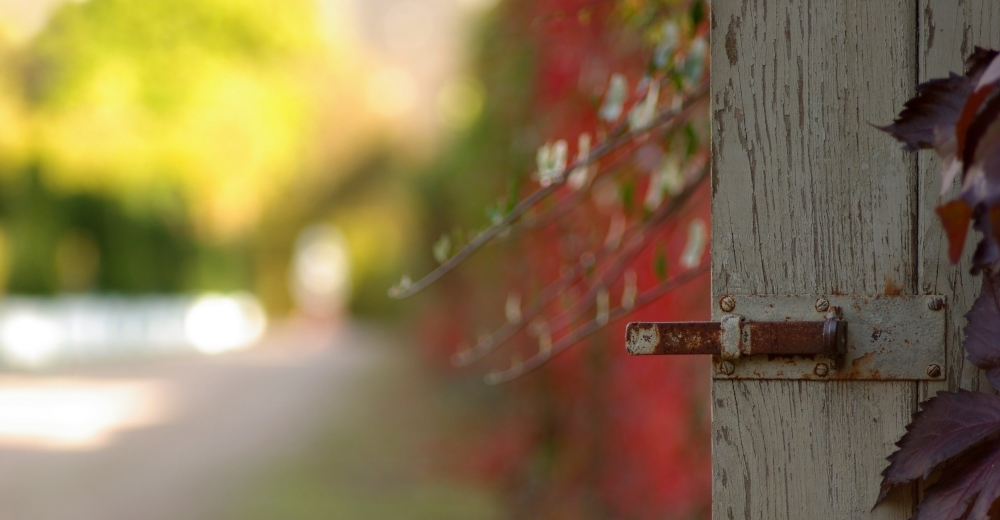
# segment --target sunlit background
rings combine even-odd
[[[657,43],[643,36],[671,9],[695,13],[684,28],[687,39],[703,26],[697,0],[548,1],[448,0],[0,0],[0,518],[58,520],[496,518],[612,518],[696,518],[708,511],[704,385],[689,382],[702,365],[646,365],[644,383],[609,364],[630,385],[647,385],[645,408],[620,400],[607,377],[555,368],[563,382],[520,391],[485,387],[477,370],[458,371],[447,363],[458,343],[512,303],[501,275],[525,281],[524,268],[486,254],[472,274],[461,272],[422,299],[401,303],[386,296],[401,276],[426,272],[510,201],[502,198],[522,188],[550,129],[593,125],[597,103],[616,66],[642,71],[637,55]],[[665,244],[701,244],[680,256],[683,269],[700,265],[706,234],[707,206],[690,211]],[[652,456],[603,452],[596,444],[629,445],[611,438],[630,428],[649,441]],[[630,468],[655,466],[660,494],[649,497]],[[551,251],[528,241],[525,264]],[[608,182],[608,208],[625,195]],[[698,150],[697,131],[687,127],[688,150]],[[599,350],[579,367],[609,359]],[[557,105],[544,125],[530,122]],[[681,396],[661,410],[663,393]],[[520,250],[508,244],[499,250],[517,256]],[[700,468],[688,478],[681,466]],[[679,299],[702,305],[699,295]],[[622,26],[633,36],[612,36]]]
[[[267,484],[274,466],[339,419],[364,424],[357,411],[329,412],[376,393],[351,375],[384,355],[382,333],[355,333],[357,320],[393,317],[397,311],[384,293],[406,265],[406,254],[421,240],[419,210],[400,175],[432,159],[442,143],[474,121],[483,105],[483,86],[464,67],[469,28],[493,7],[491,0],[1,0],[0,9],[0,355],[0,518],[91,519],[265,517],[274,505],[254,506],[246,489]],[[371,517],[371,508],[401,517],[363,498],[334,497],[330,507],[350,517]],[[446,515],[450,505],[490,514],[489,500],[474,493],[430,507]],[[447,497],[449,486],[431,480],[404,504]],[[299,512],[310,518],[333,518],[325,505],[312,514],[307,496]],[[406,452],[375,457],[410,457]]]

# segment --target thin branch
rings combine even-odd
[[[406,286],[390,289],[389,296],[400,299],[409,297],[426,288],[452,270],[505,229],[529,209],[549,195],[553,193],[566,182],[568,176],[564,175],[549,185],[536,190],[519,203],[498,222],[485,229],[453,256],[421,279]],[[583,160],[576,160],[565,168],[564,172],[568,172],[580,167],[588,166],[598,159],[608,154],[635,138],[663,125],[677,117],[706,96],[708,91],[707,85],[703,84],[678,107],[658,114],[648,125],[638,129],[621,133],[598,146]]]
[[[570,196],[559,200],[556,206],[550,208],[539,214],[524,218],[514,223],[506,230],[500,234],[494,243],[502,243],[515,240],[534,230],[554,222],[566,215],[581,204],[588,198],[597,180],[601,178],[619,173],[625,166],[625,161],[630,158],[630,151],[616,157],[611,163],[601,166],[587,182],[587,185],[576,191]],[[675,124],[664,127],[665,133],[678,128]],[[686,121],[677,119],[672,120],[673,123],[682,123]]]
[[[452,359],[453,365],[466,366],[488,355],[506,342],[544,311],[546,306],[581,277],[588,267],[600,261],[614,249],[605,246],[594,253],[592,261],[586,262],[582,259],[547,287],[526,307],[522,309],[520,319],[516,322],[507,322],[493,333],[480,340],[472,347],[455,354]],[[631,244],[679,210],[706,177],[710,166],[705,166],[701,172],[680,194],[661,206],[647,221],[633,223],[623,235],[622,240],[627,240]],[[614,268],[607,273],[615,272],[613,277],[606,273],[600,284],[593,286],[584,298],[590,303],[596,295],[597,287],[607,285],[621,273],[644,248],[636,247],[625,255],[619,256]],[[572,313],[572,317],[564,319],[569,324],[589,309],[590,305],[582,308],[578,305],[559,317]],[[564,328],[560,321],[555,331]]]
[[[596,296],[600,290],[609,286],[613,281],[617,279],[632,262],[648,245],[645,241],[645,235],[647,231],[655,227],[679,211],[694,192],[708,176],[710,166],[705,166],[693,181],[667,205],[661,206],[665,211],[657,212],[637,235],[629,239],[627,250],[617,257],[614,265],[603,274],[597,283],[591,285],[586,294],[569,310],[551,321],[551,332],[556,332],[569,326],[593,307]]]
[[[457,353],[452,358],[452,363],[458,366],[466,366],[484,357],[506,342],[535,318],[543,312],[546,306],[560,294],[575,283],[584,273],[586,266],[581,260],[548,286],[527,306],[521,310],[521,318],[516,322],[508,322],[491,334],[481,339],[472,347]]]
[[[487,384],[498,384],[507,382],[530,372],[536,369],[546,362],[604,327],[607,322],[599,321],[595,319],[577,328],[571,333],[564,337],[547,349],[543,349],[524,362],[516,364],[509,369],[488,374],[484,379]],[[664,282],[645,292],[638,297],[633,305],[628,308],[619,307],[610,312],[608,316],[608,322],[618,319],[637,309],[649,304],[671,291],[703,274],[707,273],[710,266],[706,264],[694,269],[687,271],[673,279]]]
[[[614,250],[609,247],[605,246],[590,255],[581,255],[581,259],[576,262],[572,268],[566,271],[539,293],[528,306],[521,310],[518,322],[507,322],[492,334],[480,340],[472,347],[456,354],[453,358],[453,363],[459,366],[466,366],[484,357],[502,345],[543,312],[548,304],[579,280],[589,268],[603,260],[606,255]],[[630,236],[636,233],[638,228],[646,226],[648,222],[635,223],[624,233]]]
[[[500,237],[503,242],[511,241],[521,237],[529,232],[554,222],[564,216],[584,202],[590,194],[595,181],[600,178],[620,172],[624,167],[624,163],[629,155],[625,154],[618,157],[611,163],[600,168],[588,182],[587,186],[575,191],[571,196],[563,198],[556,206],[546,210],[529,218],[525,218],[511,225],[508,232],[503,233]]]

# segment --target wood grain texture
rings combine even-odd
[[[992,391],[990,384],[980,370],[968,361],[961,346],[961,330],[966,322],[964,315],[970,308],[980,289],[981,279],[969,274],[970,259],[978,238],[977,233],[969,233],[964,256],[957,266],[951,265],[947,258],[947,240],[934,209],[938,203],[941,187],[940,163],[932,152],[922,152],[918,160],[920,181],[919,226],[919,287],[923,294],[947,294],[949,318],[947,382],[920,383],[920,400],[926,400],[941,390],[962,388],[971,390]],[[1000,49],[1000,3],[995,0],[919,0],[919,82],[945,76],[950,72],[962,73],[963,61],[977,45]]]
[[[720,293],[753,294],[880,293],[897,289],[913,295],[915,288],[915,158],[868,123],[890,121],[915,90],[915,5],[897,0],[858,0],[827,2],[727,0],[714,3],[712,62],[713,153],[716,164],[713,191],[713,285]]]
[[[913,407],[912,383],[881,384],[852,382],[819,383],[808,381],[716,381],[713,385],[713,519],[821,519],[908,518],[912,507],[907,496],[870,512],[878,491],[879,475],[889,446],[898,439]]]
[[[717,299],[725,294],[914,294],[917,290],[917,170],[915,157],[903,153],[895,142],[868,124],[888,122],[914,91],[916,75],[917,2],[896,0],[783,1],[719,0],[713,2],[712,36],[713,186],[713,294]],[[880,473],[916,406],[915,382],[821,382],[745,380],[713,382],[713,517],[719,519],[908,518],[913,510],[909,495],[870,512],[878,491]]]

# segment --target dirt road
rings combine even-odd
[[[249,514],[247,507],[268,497],[246,497],[257,490],[272,466],[308,457],[319,437],[356,421],[352,415],[369,408],[365,400],[383,398],[365,391],[362,383],[382,376],[398,352],[371,330],[346,326],[333,336],[314,329],[291,327],[270,338],[267,345],[248,351],[215,357],[196,357],[64,370],[32,375],[0,375],[0,520],[172,520],[254,516],[263,519],[272,513]],[[331,502],[322,511],[291,505],[304,511],[300,518],[331,518],[343,507]],[[31,420],[44,423],[46,406],[55,410],[58,421],[53,428],[32,430]],[[74,415],[105,418],[96,427],[64,422]],[[405,453],[400,460],[381,461],[389,467],[408,464]],[[4,413],[8,424],[27,426],[3,433]],[[62,438],[57,435],[79,427],[81,434]],[[490,507],[474,509],[482,518]],[[30,405],[16,408],[26,398]],[[72,398],[90,395],[89,401]]]

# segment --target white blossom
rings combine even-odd
[[[621,73],[614,73],[611,78],[606,92],[603,103],[599,110],[598,115],[602,120],[610,122],[617,121],[621,115],[627,96],[628,87],[626,78]]]

